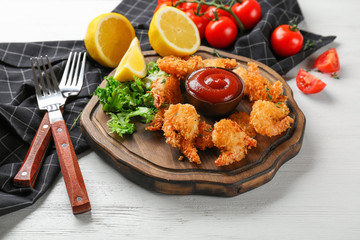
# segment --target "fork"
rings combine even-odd
[[[51,132],[49,118],[47,112],[43,118],[41,122],[25,158],[19,170],[13,180],[13,181],[16,186],[27,187],[34,187],[36,180],[42,164],[43,160],[51,139]],[[65,68],[59,87],[62,94],[66,97],[70,96],[77,95],[81,89],[83,84],[83,80],[85,64],[86,60],[86,52],[83,53],[79,52],[70,52]],[[80,64],[81,62],[81,68],[79,71]]]
[[[91,210],[90,203],[85,185],[77,159],[66,125],[61,112],[60,107],[64,104],[66,99],[61,92],[50,61],[46,55],[47,64],[50,74],[50,78],[46,70],[46,65],[43,57],[32,59],[31,60],[34,77],[34,82],[39,109],[43,110],[47,110],[49,118],[51,130],[58,155],[61,169],[72,208],[74,214],[80,214]],[[74,72],[70,69],[70,75],[72,80],[71,85],[72,85],[74,79],[72,73]],[[39,80],[36,74],[35,65],[39,73]],[[80,72],[84,72],[84,68],[82,68]],[[42,68],[44,73],[44,78],[42,75]]]

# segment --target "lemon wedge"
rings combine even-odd
[[[115,72],[114,77],[116,80],[121,81],[128,81],[133,79],[134,77],[143,78],[146,76],[147,72],[146,68],[146,64],[144,56],[142,53],[139,40],[135,37],[132,41],[127,51],[124,55]]]
[[[155,13],[151,22],[150,25],[148,34],[150,43],[153,49],[161,56],[173,55],[182,57],[190,55],[196,52],[200,45],[200,37],[199,32],[196,26],[190,18],[182,11],[176,8],[167,6],[160,9]]]
[[[96,61],[100,64],[107,67],[114,68],[118,65],[128,48],[132,40],[135,36],[135,31],[133,27],[127,18],[122,15],[118,13],[106,13],[99,16],[92,20],[88,26],[84,41],[87,50],[90,56]]]

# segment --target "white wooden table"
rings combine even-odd
[[[336,47],[340,57],[342,68],[339,79],[320,76],[328,85],[323,92],[311,96],[302,94],[296,87],[295,78],[299,65],[285,76],[293,90],[296,101],[306,116],[307,121],[303,145],[299,154],[284,165],[270,182],[261,187],[236,197],[224,198],[205,196],[175,196],[159,194],[142,188],[126,179],[91,150],[79,157],[79,162],[85,179],[92,206],[92,212],[75,217],[71,211],[63,179],[60,177],[51,189],[35,204],[22,210],[0,217],[0,239],[112,239],[317,239],[360,239],[360,159],[359,155],[360,141],[360,110],[359,101],[360,81],[359,77],[360,35],[360,1],[352,0],[335,1],[317,0],[298,0],[306,20],[300,25],[305,30],[324,35],[337,35],[336,41],[317,52],[303,62],[301,66],[310,66],[319,53],[331,47]],[[25,1],[15,0],[9,1],[1,0],[0,15],[0,42],[17,42],[55,40],[72,40],[83,39],[88,23],[99,14],[110,11],[121,1],[117,0],[37,0]]]

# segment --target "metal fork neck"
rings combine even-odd
[[[48,114],[49,114],[49,118],[50,124],[54,123],[55,122],[64,120],[62,114],[60,110],[59,109],[57,110],[49,111]]]

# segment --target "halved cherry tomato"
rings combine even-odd
[[[186,2],[184,3],[179,4],[178,8],[184,11],[188,10],[192,10],[193,9],[196,13],[197,9],[197,8],[199,4],[197,3]],[[200,12],[203,13],[207,10],[208,6],[206,5],[202,5],[200,9]]]
[[[291,56],[297,53],[302,49],[303,43],[303,36],[296,26],[291,26],[287,24],[286,24],[276,27],[271,36],[271,44],[272,48],[275,52],[277,54],[282,57],[286,57]]]
[[[232,10],[242,23],[245,29],[250,29],[254,27],[260,20],[262,16],[262,10],[260,4],[255,0],[244,0],[240,3],[237,3],[232,6]]]
[[[321,54],[315,61],[315,67],[319,70],[324,73],[334,73],[340,70],[340,66],[339,59],[337,52],[335,48],[331,48],[333,49],[330,49]]]
[[[205,31],[206,27],[210,21],[205,15],[199,16],[195,15],[195,13],[193,9],[191,9],[186,11],[185,10],[185,14],[194,22],[197,27],[199,31],[200,37],[202,40],[205,36]]]
[[[318,78],[301,68],[300,68],[296,78],[296,83],[299,89],[306,94],[312,94],[317,93],[321,91],[325,88],[326,84]]]
[[[230,18],[225,16],[221,16],[218,21],[210,21],[207,26],[205,30],[205,35],[206,39],[211,46],[218,48],[225,48],[231,45],[235,40],[237,36],[238,30],[237,31],[237,26]]]

